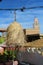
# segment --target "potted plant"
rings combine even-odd
[[[16,57],[17,51],[12,48],[12,50],[10,47],[9,49],[5,49],[2,55],[0,52],[0,63],[6,64],[7,65],[11,65],[13,63],[11,61],[15,59]]]

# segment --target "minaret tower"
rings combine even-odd
[[[34,25],[33,26],[35,29],[39,29],[39,23],[38,18],[35,18],[34,21]]]
[[[39,23],[38,18],[35,18],[34,21],[33,27],[35,31],[36,29],[37,34],[38,33],[40,32],[39,27]]]

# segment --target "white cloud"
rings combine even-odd
[[[15,19],[13,18],[0,18],[0,23],[6,23],[7,21],[7,23]]]
[[[0,24],[0,28],[5,28],[5,29],[10,25],[8,24]]]

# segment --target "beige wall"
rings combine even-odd
[[[38,29],[26,29],[26,35],[38,34],[40,33]]]

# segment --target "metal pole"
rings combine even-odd
[[[16,21],[16,9],[14,12],[14,18],[15,16],[14,21]]]

